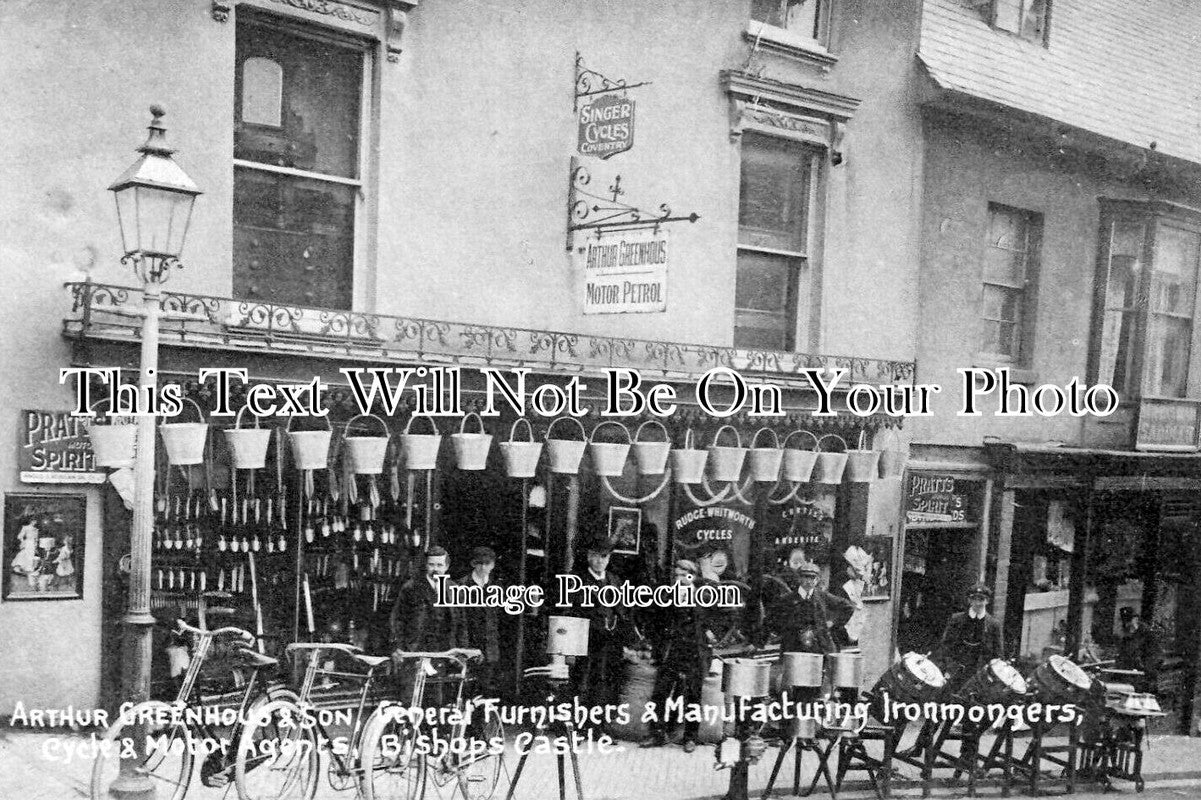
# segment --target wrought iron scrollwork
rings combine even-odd
[[[651,84],[648,80],[631,84],[624,79],[613,80],[598,72],[586,67],[581,54],[577,52],[575,60],[576,79],[575,84],[575,109],[579,110],[579,98],[615,91],[623,91]]]
[[[622,186],[620,174],[615,176],[606,193],[602,195],[590,189],[592,178],[590,171],[573,157],[571,165],[571,179],[568,203],[568,249],[571,250],[570,234],[582,230],[595,230],[598,234],[604,231],[636,228],[653,227],[668,223],[684,221],[694,223],[701,218],[697,213],[674,217],[668,203],[659,204],[656,211],[649,211],[619,199],[627,192]]]

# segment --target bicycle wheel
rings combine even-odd
[[[360,747],[361,791],[365,800],[417,800],[423,796],[426,776],[426,759],[418,750],[418,731],[409,721],[399,706],[381,706],[374,711],[364,727]]]
[[[93,765],[90,789],[91,800],[111,800],[110,787],[119,777],[122,760],[138,759],[133,772],[150,779],[157,797],[181,800],[188,790],[194,765],[194,739],[186,725],[158,721],[170,719],[171,705],[161,701],[146,701],[136,705],[110,727],[101,741]],[[147,720],[143,730],[137,730],[136,721]]]
[[[315,728],[303,723],[301,709],[296,703],[286,699],[276,699],[265,704],[248,716],[237,743],[235,770],[235,780],[239,800],[311,800],[316,792],[320,767],[320,756]]]
[[[498,714],[489,714],[481,721],[473,721],[465,733],[465,739],[472,749],[462,757],[457,768],[459,786],[465,800],[489,800],[495,793],[503,763],[504,730]]]

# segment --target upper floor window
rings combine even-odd
[[[1103,297],[1098,297],[1100,329],[1097,345],[1097,381],[1108,383],[1125,396],[1176,398],[1198,396],[1189,386],[1201,379],[1201,348],[1194,346],[1198,270],[1201,265],[1201,219],[1189,214],[1169,213],[1167,209],[1133,203],[1107,205],[1103,213],[1101,252],[1098,277],[1103,286]]]
[[[822,45],[826,44],[829,13],[829,5],[832,0],[752,0],[751,9],[751,19],[762,24],[786,31],[793,36]]]
[[[738,254],[735,294],[734,346],[787,350],[806,346],[811,275],[810,230],[820,152],[811,146],[749,132],[743,136],[740,187]]]
[[[240,14],[236,34],[235,83],[233,290],[235,297],[288,304],[351,308],[353,296],[355,237],[362,196],[361,140],[368,54],[367,46],[251,14]]]
[[[1050,0],[993,0],[991,9],[993,26],[1027,40],[1041,44],[1045,42],[1046,30]]]
[[[1041,242],[1041,216],[1036,213],[991,203],[988,208],[988,233],[984,249],[981,319],[982,327],[981,353],[991,360],[1019,365],[1028,364],[1033,322],[1038,259]]]

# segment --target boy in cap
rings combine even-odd
[[[664,718],[665,705],[670,698],[682,696],[686,711],[693,703],[699,706],[702,686],[712,655],[710,647],[712,636],[705,623],[705,617],[701,609],[694,607],[676,607],[669,611],[661,640],[656,645],[658,669],[651,699],[658,717],[650,723],[650,738],[641,744],[644,748],[666,745],[672,720]],[[700,570],[694,561],[681,559],[674,564],[673,583],[690,585],[700,581]],[[696,750],[699,721],[694,716],[684,722],[683,749],[687,754]]]
[[[498,674],[500,609],[493,606],[478,607],[470,606],[462,609],[467,646],[483,653],[483,660],[472,668],[479,691],[486,697],[496,697]],[[471,571],[457,582],[463,586],[477,586],[484,588],[494,584],[492,573],[496,563],[496,553],[491,547],[481,546],[473,549],[471,553]]]
[[[1003,634],[1000,622],[986,610],[992,591],[984,583],[977,583],[967,591],[968,610],[952,615],[944,631],[937,653],[936,661],[946,674],[948,687],[953,690],[970,678],[984,665],[993,659],[1003,657]]]

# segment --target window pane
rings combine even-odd
[[[1014,209],[1009,209],[997,206],[989,206],[989,237],[985,254],[984,277],[986,281],[1021,287],[1025,280],[1026,264],[1030,243],[1029,219],[1027,215]]]
[[[985,284],[983,288],[983,315],[986,319],[1000,321],[1017,322],[1020,311],[1021,292],[1007,288]]]
[[[788,258],[745,251],[739,253],[735,305],[739,309],[750,309],[783,313],[788,307],[791,271]]]
[[[800,145],[747,134],[742,144],[742,162],[740,186],[740,243],[804,253],[806,244],[805,237],[809,188],[811,151]]]
[[[234,295],[239,298],[288,304],[348,309],[352,300],[353,227],[355,187],[240,168],[235,170],[234,203]]]
[[[235,158],[354,178],[358,174],[360,95],[362,83],[363,52],[336,46],[257,25],[243,24],[237,29],[236,113]],[[282,71],[282,103],[277,116],[266,113],[271,89],[262,61],[274,62]],[[278,116],[276,125],[268,122]]]
[[[751,11],[751,18],[769,25],[786,29],[806,38],[816,38],[820,0],[752,0]]]
[[[1046,0],[1026,0],[1026,6],[1021,33],[1023,38],[1034,41],[1042,41],[1045,29],[1046,7]]]
[[[1199,235],[1190,231],[1160,225],[1156,238],[1151,290],[1151,311],[1186,315],[1192,318],[1196,281]]]
[[[1100,352],[1100,381],[1108,383],[1121,393],[1129,394],[1137,387],[1137,378],[1133,373],[1133,346],[1137,316],[1135,310],[1137,306],[1138,287],[1144,239],[1144,225],[1137,223],[1115,222],[1110,229],[1110,255],[1106,297],[1106,303]]]
[[[995,27],[1014,33],[1020,32],[1022,28],[1023,0],[994,0],[995,17],[994,21]]]
[[[1144,386],[1147,394],[1168,397],[1185,397],[1191,328],[1191,322],[1153,314],[1149,323]]]
[[[741,250],[738,255],[738,266],[735,291],[735,346],[777,349],[790,349],[795,323],[795,300],[797,272],[802,264],[796,259]]]

